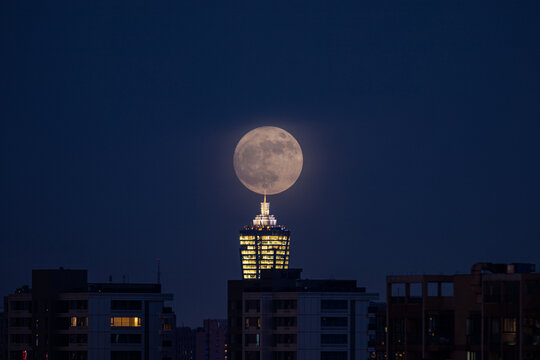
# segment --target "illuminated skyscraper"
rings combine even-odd
[[[277,220],[269,211],[270,204],[266,201],[266,195],[261,205],[261,213],[253,219],[252,225],[247,225],[240,232],[240,253],[242,269],[242,274],[244,279],[259,279],[262,269],[288,269],[289,263],[290,235],[290,231],[281,225],[277,225]]]

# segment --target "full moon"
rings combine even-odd
[[[242,184],[252,191],[261,194],[273,195],[285,191],[295,183],[301,172],[303,164],[303,158],[302,151],[298,142],[290,133],[278,127],[264,126],[250,131],[241,138],[236,147],[233,160],[235,172]]]

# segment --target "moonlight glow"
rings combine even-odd
[[[270,195],[279,193],[289,188],[295,183],[301,173],[303,162],[302,151],[299,144],[291,134],[281,128],[265,126],[250,131],[241,138],[236,147],[234,154],[234,167],[239,180],[249,189],[257,193]]]

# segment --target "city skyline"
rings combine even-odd
[[[73,4],[68,5],[1,3],[0,81],[0,292],[5,295],[30,282],[32,269],[88,269],[90,282],[122,282],[155,283],[159,257],[164,292],[176,294],[173,304],[179,324],[197,326],[205,318],[225,318],[227,280],[240,279],[238,231],[254,214],[261,199],[238,182],[231,162],[235,146],[245,133],[260,126],[277,126],[295,135],[304,155],[302,174],[288,191],[270,197],[273,211],[292,233],[290,268],[302,268],[304,278],[350,279],[383,296],[387,274],[467,274],[475,262],[540,264],[540,190],[539,143],[540,49],[537,45],[539,4],[491,3],[488,8],[477,4],[361,4],[346,2],[332,6],[321,3],[277,5],[270,3],[237,5],[169,4]]]

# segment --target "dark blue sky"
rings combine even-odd
[[[74,2],[56,3],[5,1],[0,3],[0,294],[5,294],[30,281],[32,268],[88,268],[91,281],[121,280],[123,273],[133,282],[156,281],[156,258],[161,257],[164,289],[175,294],[175,308],[180,323],[198,326],[203,318],[226,316],[226,280],[240,278],[238,230],[258,212],[260,197],[244,188],[236,178],[231,162],[235,145],[244,133],[260,125],[277,125],[292,133],[302,145],[306,162],[298,182],[287,192],[270,197],[272,213],[293,232],[291,266],[304,268],[304,276],[356,279],[371,290],[383,293],[386,274],[467,272],[475,261],[540,263],[540,138],[540,3],[497,1],[481,6],[475,2],[407,1],[347,2],[248,2],[223,5],[198,2]]]

